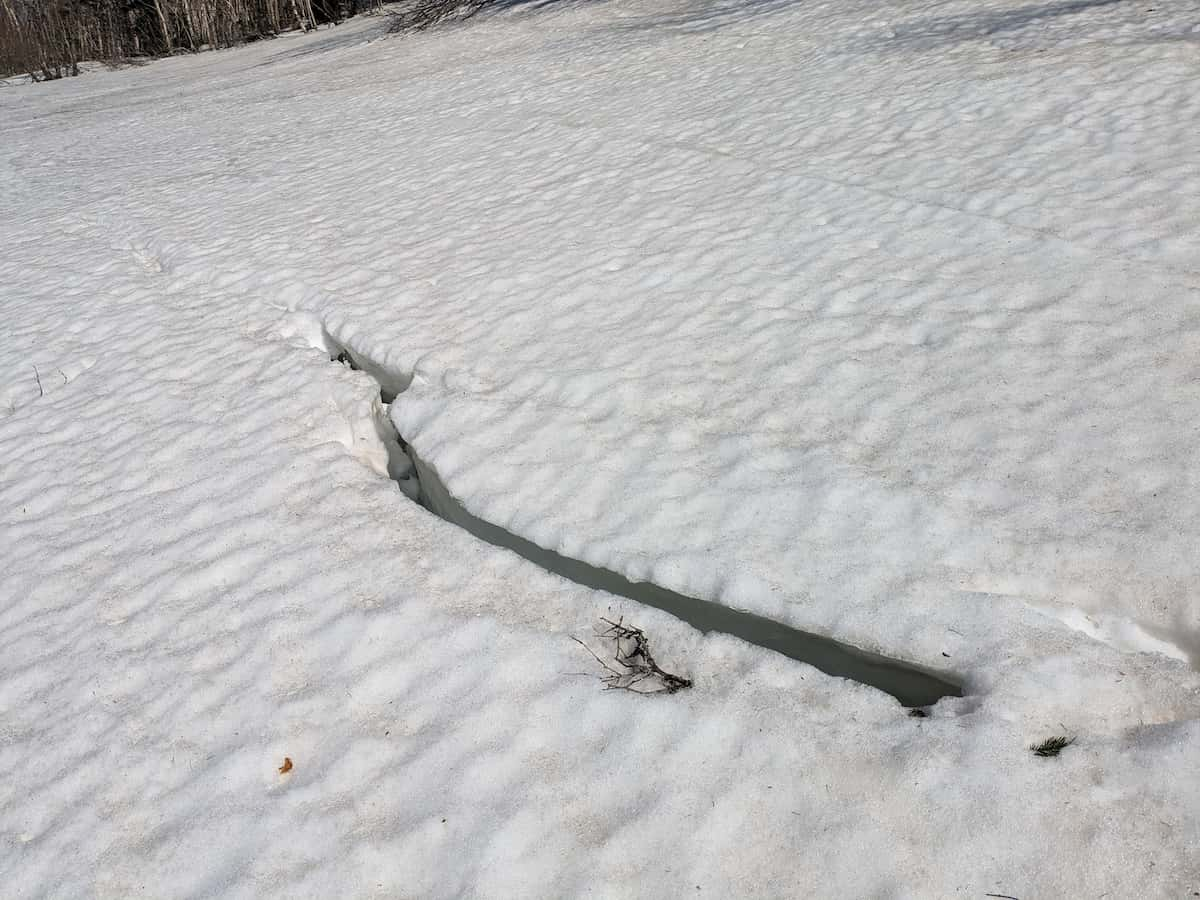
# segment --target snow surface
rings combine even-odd
[[[461,24],[385,41],[379,18],[241,48],[0,92],[0,893],[7,896],[483,896],[1187,897],[1200,890],[1200,476],[1200,2],[839,2],[510,2]],[[914,720],[890,697],[722,635],[703,636],[665,614],[563,581],[424,512],[389,481],[380,419],[388,415],[469,511],[554,551],[959,677],[968,691]],[[606,614],[645,628],[662,665],[696,680],[692,691],[650,698],[601,691],[578,644]],[[1058,759],[1035,759],[1027,745],[1062,732],[1078,738]],[[374,362],[369,375],[329,364],[335,344]],[[385,411],[376,379],[405,392]]]

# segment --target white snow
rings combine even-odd
[[[520,2],[429,32],[382,40],[382,19],[54,83],[0,86],[0,893],[8,896],[780,897],[1188,897],[1200,890],[1200,476],[1200,3],[791,0]],[[424,512],[388,479],[389,418],[470,512],[559,553],[961,678],[967,691],[914,720],[888,695],[551,575]],[[645,628],[660,663],[696,684],[668,698],[602,691],[580,646],[603,615]],[[1077,738],[1057,759],[1035,759],[1028,745],[1059,733]],[[335,347],[350,347],[366,373],[329,363]]]

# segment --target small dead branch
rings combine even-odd
[[[1074,743],[1075,737],[1055,736],[1038,743],[1030,745],[1030,749],[1036,756],[1046,758],[1057,757],[1063,749]]]
[[[597,636],[605,640],[612,640],[613,653],[611,662],[603,658],[579,638],[572,636],[608,673],[599,677],[607,690],[624,690],[636,693],[674,693],[692,686],[691,680],[664,671],[656,662],[650,650],[648,639],[641,629],[623,624],[623,618],[615,622],[607,619],[600,619],[607,627],[597,631]]]
[[[43,386],[40,378],[40,374],[36,365],[33,366],[35,374],[35,378],[39,391],[39,398],[43,397],[45,396]]]

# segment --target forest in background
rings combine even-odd
[[[0,0],[0,75],[29,74],[36,82],[78,74],[80,62],[90,60],[114,62],[224,46],[270,37],[295,28],[313,28],[379,6],[379,0]]]

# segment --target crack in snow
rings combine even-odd
[[[716,632],[728,634],[807,664],[831,676],[850,679],[892,695],[905,707],[918,708],[932,705],[944,697],[963,697],[963,688],[947,674],[874,653],[830,638],[791,627],[771,619],[714,602],[680,594],[650,582],[634,582],[619,573],[564,556],[471,514],[447,489],[434,468],[419,457],[404,437],[396,432],[387,413],[387,405],[408,386],[412,378],[388,372],[384,367],[340,344],[326,333],[322,334],[332,360],[369,375],[379,385],[381,405],[377,405],[376,428],[389,456],[387,474],[399,485],[404,494],[440,518],[458,526],[487,543],[510,550],[542,568],[578,584],[636,601],[669,613],[703,633]]]

